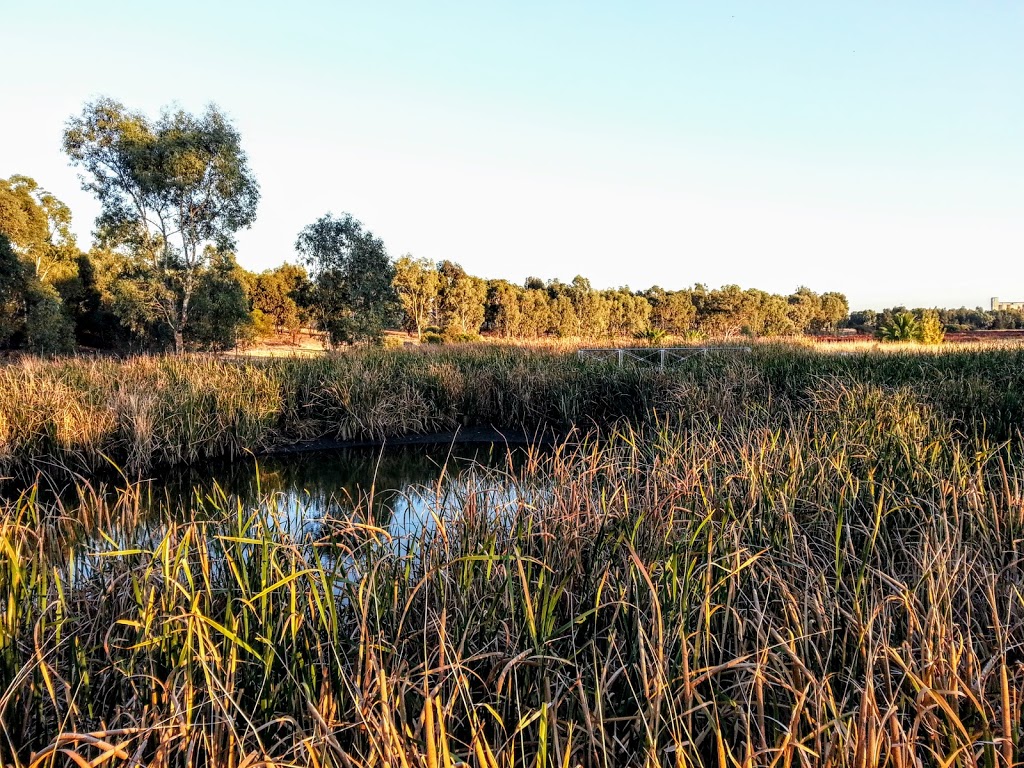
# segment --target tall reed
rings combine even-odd
[[[442,494],[421,527],[402,536],[367,510],[351,518],[323,520],[313,532],[290,529],[281,497],[269,496],[253,509],[215,493],[194,521],[180,522],[172,511],[137,537],[130,489],[115,508],[85,494],[82,515],[49,511],[29,493],[0,513],[0,599],[6,607],[0,637],[0,754],[14,765],[93,765],[526,766],[1012,766],[1024,760],[1021,720],[1024,703],[1024,465],[1014,447],[963,434],[915,389],[820,378],[799,397],[772,403],[761,397],[775,375],[803,375],[777,360],[758,371],[724,365],[714,389],[680,378],[672,392],[677,411],[596,436],[583,430],[517,468],[477,473],[457,494]]]
[[[698,356],[661,371],[651,365],[619,368],[612,364],[581,360],[567,352],[491,345],[419,350],[366,350],[317,359],[283,359],[243,362],[204,357],[138,358],[123,360],[29,360],[0,366],[0,473],[56,464],[87,471],[112,461],[134,472],[159,464],[194,463],[215,456],[233,456],[316,440],[382,439],[484,426],[539,432],[593,426],[606,428],[624,419],[639,425],[654,412],[670,413],[690,407],[687,392],[703,390],[743,393],[739,407],[784,409],[807,398],[824,379],[886,387],[907,387],[949,421],[957,434],[974,435],[982,428],[993,439],[1013,438],[1024,419],[1024,350],[1008,348],[921,353],[899,352],[826,353],[791,345],[760,344],[748,355]],[[720,406],[714,398],[697,405],[714,410]]]

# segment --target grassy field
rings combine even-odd
[[[1024,418],[1024,351],[1009,349],[842,355],[766,345],[745,356],[698,358],[665,373],[588,364],[555,352],[494,348],[360,353],[325,359],[242,364],[208,359],[31,362],[0,369],[0,441],[7,466],[92,465],[108,455],[133,466],[185,461],[326,435],[392,435],[466,423],[574,428],[559,445],[506,472],[483,470],[458,499],[440,500],[430,523],[396,543],[381,520],[330,519],[304,537],[287,530],[279,496],[248,509],[213,495],[196,521],[181,521],[170,509],[150,537],[135,538],[140,504],[131,487],[113,501],[82,490],[74,508],[47,508],[30,490],[0,509],[0,760],[18,765],[473,766],[1013,766],[1024,762],[1024,471],[1018,429]]]

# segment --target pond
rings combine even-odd
[[[62,530],[60,536],[50,537],[63,543],[77,541],[76,549],[108,548],[112,543],[125,548],[149,546],[165,534],[168,525],[258,513],[278,531],[296,540],[316,536],[324,520],[344,519],[381,528],[396,540],[434,527],[438,518],[457,514],[469,502],[498,511],[520,499],[520,470],[534,448],[498,443],[435,443],[334,449],[212,461],[205,465],[165,469],[130,480],[107,471],[86,478],[55,472],[40,476],[35,499],[44,519]],[[25,486],[8,480],[1,493],[8,503],[15,503]]]

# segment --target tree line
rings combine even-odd
[[[745,334],[764,336],[835,330],[848,316],[847,298],[836,292],[818,294],[802,286],[789,297],[731,285],[712,290],[701,284],[688,289],[671,291],[656,286],[640,292],[624,288],[596,290],[587,278],[578,275],[570,282],[529,277],[521,286],[502,279],[488,280],[467,274],[461,266],[447,260],[437,264],[405,255],[396,261],[394,285],[401,300],[403,328],[422,337],[469,339],[483,331],[502,338],[519,339],[548,336],[589,338],[635,336],[654,330],[674,335],[700,334],[714,336]]]
[[[521,284],[473,276],[451,260],[436,263],[406,255],[392,261],[382,241],[349,214],[326,214],[297,233],[294,262],[256,274],[242,268],[235,257],[236,233],[254,222],[260,193],[236,128],[215,105],[198,114],[169,108],[153,119],[109,98],[99,98],[66,122],[62,148],[101,207],[90,248],[83,252],[72,235],[70,209],[26,175],[0,179],[0,348],[24,348],[39,352],[65,352],[84,347],[122,351],[226,349],[274,334],[290,334],[294,343],[303,327],[313,329],[333,345],[379,340],[388,328],[402,328],[426,341],[471,340],[483,332],[503,338],[570,337],[784,335],[831,332],[845,325],[875,331],[893,318],[864,312],[850,314],[846,296],[837,292],[817,293],[803,286],[786,296],[730,285],[715,289],[700,284],[683,290],[595,289],[584,276],[566,282],[529,277]],[[942,324],[977,327],[1024,327],[1024,313],[943,309]]]

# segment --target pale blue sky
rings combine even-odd
[[[1024,300],[1024,2],[739,2],[665,3],[323,2],[1,2],[6,65],[0,88],[0,175],[29,174],[72,206],[84,246],[97,210],[59,150],[63,122],[93,96],[109,95],[152,114],[171,101],[196,111],[213,100],[235,119],[263,192],[257,223],[240,237],[239,259],[248,268],[262,269],[292,258],[297,230],[326,211],[349,211],[384,239],[391,253],[457,260],[474,274],[512,279],[587,276],[598,286],[684,287],[700,281],[789,292],[799,285],[846,292],[853,306],[986,305],[991,295]]]

